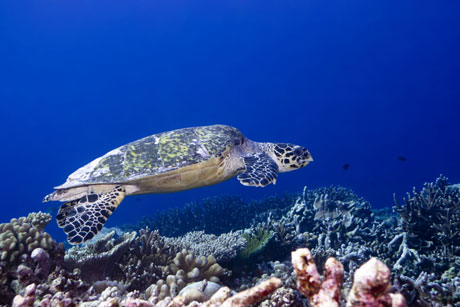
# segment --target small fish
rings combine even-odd
[[[343,166],[343,168],[345,171],[349,169],[350,165],[349,163],[345,163]]]
[[[401,155],[402,156],[398,156],[397,159],[402,162],[406,162],[407,160],[407,158],[406,157]]]

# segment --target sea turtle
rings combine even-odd
[[[68,237],[68,241],[73,244],[79,244],[92,238],[102,229],[104,224],[126,195],[174,192],[216,184],[236,176],[243,185],[250,186],[263,187],[271,183],[275,184],[279,172],[285,172],[305,167],[313,158],[306,148],[286,143],[260,143],[249,140],[236,128],[224,125],[213,125],[180,129],[149,136],[117,148],[96,159],[72,173],[62,185],[55,187],[56,191],[46,196],[43,201],[66,201],[60,208],[56,217],[59,227],[63,228]]]

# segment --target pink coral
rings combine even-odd
[[[325,268],[325,277],[323,281],[318,272],[312,256],[310,250],[305,248],[292,252],[292,263],[297,276],[297,287],[300,292],[309,299],[312,306],[339,306],[340,298],[340,291],[343,279],[343,267],[341,263],[334,258],[330,258],[326,261]]]
[[[386,265],[376,258],[372,258],[361,266],[354,274],[354,282],[347,301],[347,307],[360,306],[382,306],[405,307],[406,305],[404,298],[399,294],[390,295],[388,292],[391,286],[390,279],[390,271]]]
[[[18,295],[15,296],[13,301],[12,304],[13,307],[32,307],[34,303],[36,288],[36,287],[35,283],[28,285],[25,290],[24,296]]]
[[[292,252],[292,263],[297,276],[297,287],[300,292],[309,299],[311,306],[340,306],[340,291],[343,279],[343,267],[341,263],[334,258],[330,258],[326,261],[325,268],[324,280],[322,280],[318,272],[311,253],[306,247]],[[355,272],[353,285],[347,300],[347,307],[367,306],[368,307],[407,307],[404,297],[400,294],[392,294],[388,293],[391,286],[390,279],[390,271],[387,266],[376,258],[372,258]]]

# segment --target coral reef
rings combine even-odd
[[[395,199],[394,213],[387,209],[373,210],[370,204],[347,188],[331,187],[310,190],[304,189],[303,193],[272,197],[264,200],[247,202],[238,197],[215,198],[163,213],[147,222],[156,228],[145,227],[134,232],[111,231],[86,244],[65,250],[63,244],[58,244],[43,230],[50,219],[48,214],[36,213],[0,225],[0,305],[29,306],[210,306],[317,306],[327,304],[331,306],[404,306],[404,300],[411,306],[458,306],[460,302],[460,214],[460,188],[448,184],[447,178],[442,176],[433,183],[426,183],[420,191],[415,189],[400,203]]]

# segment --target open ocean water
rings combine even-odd
[[[254,141],[290,142],[308,147],[315,161],[303,169],[280,175],[276,184],[262,189],[243,186],[235,179],[213,186],[179,193],[128,197],[108,221],[108,226],[137,222],[140,218],[168,208],[222,194],[239,195],[249,199],[258,199],[285,192],[300,192],[305,185],[312,188],[334,184],[349,187],[376,207],[393,206],[393,192],[402,198],[406,192],[444,174],[453,183],[460,183],[460,140],[459,136],[460,84],[460,1],[108,1],[6,1],[0,2],[0,99],[1,223],[37,210],[48,210],[50,205],[41,203],[42,198],[76,169],[116,147],[148,135],[174,129],[220,123],[234,126]],[[64,233],[52,221],[47,229],[57,240],[64,240]]]

